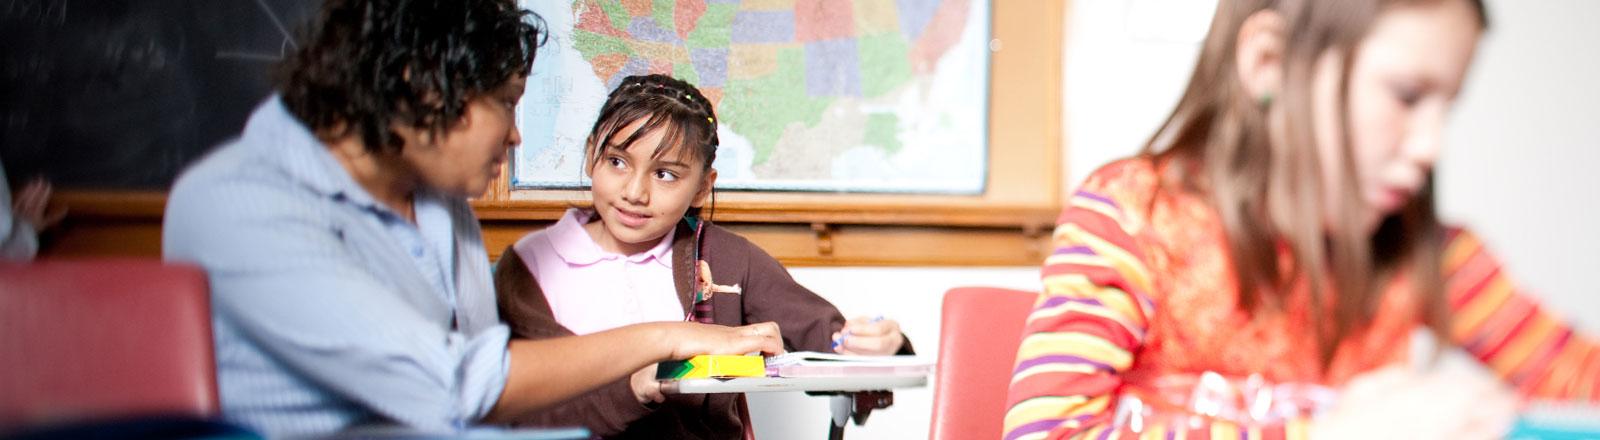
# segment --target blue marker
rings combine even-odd
[[[832,344],[832,348],[835,352],[841,347],[849,335],[848,329],[841,331],[840,335],[833,340]],[[882,315],[878,315],[868,322],[875,323],[883,320],[884,319]]]

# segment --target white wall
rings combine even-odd
[[[1550,307],[1571,318],[1591,334],[1600,335],[1600,284],[1595,283],[1600,269],[1600,26],[1600,2],[1589,0],[1554,0],[1524,1],[1490,0],[1492,29],[1483,42],[1466,87],[1455,111],[1438,171],[1441,210],[1446,218],[1470,227],[1480,234],[1523,286],[1542,298]]]
[[[1067,144],[1063,155],[1068,173],[1062,180],[1067,189],[1074,188],[1084,176],[1109,161],[1136,153],[1169,113],[1182,93],[1215,4],[1214,0],[1070,0],[1064,59],[1064,120]]]
[[[1594,274],[1600,273],[1600,143],[1600,26],[1600,0],[1489,1],[1494,29],[1485,37],[1467,86],[1448,129],[1449,144],[1439,166],[1441,208],[1448,220],[1474,228],[1491,245],[1522,285],[1591,334],[1600,334],[1600,291]],[[1070,5],[1065,60],[1066,187],[1071,188],[1086,174],[1107,161],[1136,152],[1177,100],[1191,69],[1213,2],[1208,0],[1076,0]],[[799,268],[792,270],[797,279],[830,299],[849,315],[883,314],[900,319],[922,354],[935,357],[941,292],[951,287],[976,284],[1037,290],[1037,268],[958,269],[942,268]],[[828,415],[827,400],[794,393],[752,395],[752,411],[758,437],[764,440],[825,438]],[[897,392],[895,407],[875,413],[864,427],[851,426],[846,435],[859,439],[914,439],[927,437],[932,389]]]

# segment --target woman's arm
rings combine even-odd
[[[522,415],[566,400],[605,384],[621,379],[650,364],[670,359],[682,359],[701,354],[782,353],[782,347],[777,324],[766,323],[737,327],[674,322],[631,325],[594,334],[538,340],[512,340],[509,347],[510,369],[501,397],[486,420],[501,422],[513,421]]]

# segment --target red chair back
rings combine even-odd
[[[207,282],[204,272],[195,266],[165,264],[156,260],[45,261],[29,263],[0,263],[0,431],[32,425],[68,423],[156,415],[215,417],[219,412]]]
[[[975,287],[960,287],[948,291],[943,300],[940,346],[935,381],[932,422],[930,434],[931,439],[993,439],[1001,436],[1007,394],[1023,326],[1037,297],[1036,293],[1010,289]]]

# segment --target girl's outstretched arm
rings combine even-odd
[[[1457,230],[1449,233],[1442,262],[1447,300],[1451,311],[1451,338],[1527,396],[1538,398],[1600,402],[1600,348],[1593,339],[1577,333],[1568,325],[1516,288],[1500,264],[1484,247],[1481,241],[1469,232]]]

